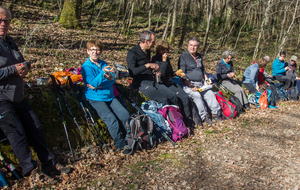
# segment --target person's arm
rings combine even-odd
[[[158,64],[154,63],[147,63],[141,66],[137,66],[136,61],[137,63],[138,58],[136,56],[134,52],[130,51],[129,51],[126,59],[129,72],[133,75],[139,75],[143,72],[148,69],[151,69],[158,70],[159,68]]]
[[[105,73],[102,69],[98,75],[95,75],[94,68],[88,65],[84,65],[82,66],[82,70],[81,72],[87,83],[88,84],[95,88],[101,88],[99,87],[105,88],[113,85],[115,81],[115,78],[113,74],[111,73],[113,77],[113,80],[106,79],[104,76]]]
[[[183,80],[184,81],[188,79],[186,74],[187,72],[187,67],[186,69],[187,62],[186,64],[186,59],[184,59],[183,55],[181,55],[178,61],[178,71],[180,69],[183,71],[181,72],[185,74],[185,76],[181,77]]]
[[[166,70],[169,63],[170,65],[169,59],[166,57],[165,61],[163,56],[162,59],[164,60],[160,60],[158,56],[156,55],[152,57],[151,63],[154,63],[158,64],[159,68],[159,72],[160,71],[162,76],[165,76],[166,72]]]
[[[228,73],[223,73],[222,70],[222,65],[218,62],[216,66],[216,72],[219,80],[222,79],[220,80],[229,79],[228,75],[226,74]]]
[[[249,74],[250,81],[253,86],[258,86],[258,82],[256,81],[258,81],[257,77],[258,75],[259,69],[253,67],[249,67],[251,68],[250,71],[250,76]]]

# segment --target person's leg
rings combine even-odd
[[[298,95],[300,92],[300,80],[296,80],[296,86],[298,91]]]
[[[163,104],[164,105],[168,105],[169,103],[168,98],[154,86],[151,82],[145,81],[144,80],[141,84],[140,88],[139,86],[139,91],[145,95],[150,99],[158,102]]]
[[[36,162],[32,160],[32,154],[28,144],[26,135],[25,134],[25,130],[19,117],[17,113],[17,110],[13,103],[7,101],[3,101],[1,102],[0,103],[0,114],[3,118],[0,121],[0,127],[10,143],[13,151],[17,158],[22,169],[22,174],[26,174],[36,167]]]
[[[162,94],[169,100],[171,104],[175,105],[179,105],[178,104],[177,92],[178,94],[179,92],[178,88],[175,92],[173,91],[169,88],[163,84],[156,83],[155,86],[160,93],[161,94]]]
[[[110,109],[111,102],[106,102],[98,101],[88,100],[88,102],[93,109],[93,110],[97,112],[98,115],[106,125],[110,134],[114,141],[114,145],[119,149],[123,149],[123,148],[126,144],[125,140],[121,133],[121,128],[120,130],[119,122],[113,111]]]
[[[236,96],[240,101],[243,106],[246,105],[248,105],[248,102],[247,97],[243,89],[236,83],[235,82],[233,83],[229,81],[225,80],[224,82],[223,80],[221,84],[224,86]]]
[[[18,106],[17,113],[23,125],[27,135],[27,138],[30,143],[33,147],[34,150],[37,154],[42,164],[42,168],[46,168],[55,165],[57,162],[54,155],[50,150],[47,145],[44,133],[42,128],[42,124],[38,117],[28,102],[24,99],[20,105]]]
[[[207,114],[207,110],[202,98],[201,94],[199,92],[195,92],[191,90],[192,89],[186,86],[184,86],[183,89],[186,94],[193,99],[193,100],[197,107],[198,111],[198,113],[201,119],[203,120],[205,119]]]
[[[186,125],[188,126],[192,126],[194,125],[193,121],[192,110],[192,105],[188,96],[179,85],[172,85],[167,87],[173,91],[181,102],[182,102],[181,111],[183,113],[183,117]]]
[[[258,91],[257,90],[251,83],[243,83],[244,86],[248,89],[250,93],[254,94]]]
[[[285,77],[280,75],[275,75],[274,78],[279,81],[283,83],[284,83],[284,89],[286,90],[290,87],[291,83],[291,80],[290,82],[289,77]]]
[[[111,103],[110,106],[113,111],[117,117],[121,122],[123,126],[122,127],[122,132],[124,135],[125,136],[127,132],[126,129],[126,121],[129,119],[130,115],[130,114],[122,104],[115,98],[114,98]]]
[[[208,90],[200,93],[201,94],[203,98],[206,102],[208,106],[211,110],[212,114],[217,115],[219,111],[221,108],[212,90]]]

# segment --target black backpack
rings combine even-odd
[[[230,94],[229,101],[235,105],[236,105],[236,110],[238,114],[241,114],[245,112],[245,110],[243,106],[239,100],[236,96]]]
[[[146,149],[147,150],[151,149],[157,144],[154,141],[152,131],[153,133],[153,122],[149,115],[144,114],[142,115],[137,115],[135,114],[131,116],[131,117],[126,123],[127,130],[126,141],[127,139],[127,144],[132,151],[131,155],[132,154],[138,150]]]

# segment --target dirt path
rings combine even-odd
[[[299,102],[283,102],[277,110],[270,110],[252,109],[235,120],[225,121],[212,128],[196,129],[194,135],[179,143],[175,149],[167,142],[159,146],[155,150],[137,153],[133,156],[126,156],[113,153],[99,155],[102,164],[96,164],[85,159],[73,166],[74,170],[71,175],[61,175],[58,179],[58,183],[51,185],[37,181],[32,181],[15,184],[14,188],[42,187],[49,186],[55,189],[174,189],[300,189],[300,147],[299,143],[300,137],[300,121]]]

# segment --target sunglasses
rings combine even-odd
[[[6,25],[10,23],[12,21],[10,19],[6,19],[4,20],[0,19],[0,23],[1,25],[3,21]]]

